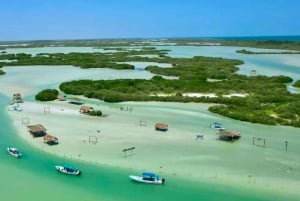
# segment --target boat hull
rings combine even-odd
[[[222,124],[215,122],[213,123],[212,124],[211,122],[210,127],[220,131],[225,131],[226,130],[223,126]]]
[[[65,174],[79,176],[81,173],[81,171],[76,169],[77,170],[72,170],[72,171],[67,168],[63,166],[56,165],[55,167],[57,171],[58,171]]]
[[[145,180],[143,177],[139,176],[131,175],[128,177],[132,180],[136,182],[150,184],[157,184],[159,185],[164,184],[165,179],[164,181],[164,179],[152,180]]]
[[[8,147],[7,150],[11,156],[15,157],[16,158],[20,158],[21,157],[21,153],[15,148],[11,147]]]

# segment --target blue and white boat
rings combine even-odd
[[[18,148],[10,147],[11,146],[7,147],[7,151],[14,157],[19,158],[21,157],[21,153],[16,149]]]
[[[129,175],[129,178],[134,181],[137,182],[149,184],[163,184],[165,183],[165,179],[164,178],[160,178],[159,176],[154,173],[148,172],[143,172],[141,176]]]
[[[71,175],[75,175],[77,176],[81,174],[81,171],[73,166],[71,165],[56,165],[55,167],[57,170],[58,171],[62,173]]]
[[[222,124],[217,122],[214,122],[210,124],[210,127],[220,131],[224,131],[225,129]]]

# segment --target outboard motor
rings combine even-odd
[[[162,184],[166,183],[165,182],[165,178],[162,178]]]

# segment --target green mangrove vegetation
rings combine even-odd
[[[1,69],[5,64],[6,63],[1,62],[0,63],[0,75],[4,75],[6,73],[2,70]]]
[[[291,78],[284,76],[275,76],[271,77],[263,76],[248,76],[236,74],[237,69],[236,65],[242,64],[242,61],[221,58],[195,57],[190,59],[176,58],[168,58],[160,59],[164,62],[168,62],[173,64],[173,68],[160,68],[156,66],[150,66],[145,69],[156,74],[151,80],[133,79],[103,80],[94,81],[90,80],[81,80],[62,83],[59,89],[68,94],[79,95],[83,95],[90,98],[94,98],[110,102],[135,101],[157,101],[180,102],[192,102],[215,103],[209,110],[225,116],[244,121],[274,125],[279,124],[300,127],[300,109],[300,100],[299,102],[300,95],[292,94],[286,90],[286,83],[292,82]],[[213,98],[203,97],[191,97],[184,95],[190,93],[213,93],[218,96]],[[235,93],[245,94],[245,97],[233,97],[229,98],[224,95]],[[163,79],[160,75],[174,76],[179,79]],[[218,81],[212,82],[208,79],[214,79]],[[159,94],[165,94],[161,97]]]
[[[246,47],[261,48],[268,49],[272,49],[291,50],[295,50],[300,51],[300,41],[277,40],[242,40],[238,38],[234,38],[230,39],[229,38],[223,39],[212,38],[210,39],[169,39],[163,42],[167,42],[174,43],[177,45],[193,45],[197,46],[218,45],[225,46]]]
[[[292,85],[295,87],[300,88],[300,80],[298,80]]]
[[[52,101],[56,99],[57,99],[58,94],[59,94],[58,90],[54,89],[46,89],[44,90],[43,90],[36,95],[35,98],[36,100],[43,101]]]
[[[102,116],[102,111],[100,110],[93,110],[89,112],[89,115],[94,116]]]
[[[74,41],[69,41],[65,46],[77,44],[77,46],[86,45],[117,50],[107,53],[70,53],[66,54],[60,53],[49,54],[49,53],[38,54],[35,56],[28,54],[9,54],[5,53],[0,55],[0,60],[9,60],[12,62],[2,62],[2,65],[8,66],[31,65],[71,65],[83,68],[99,68],[128,69],[133,70],[135,66],[118,62],[124,62],[133,61],[167,63],[172,64],[172,68],[161,68],[157,66],[147,66],[146,70],[156,75],[151,80],[131,79],[105,80],[91,81],[93,80],[81,80],[68,82],[60,84],[60,90],[68,94],[79,95],[83,95],[90,98],[95,98],[109,102],[136,101],[158,101],[181,102],[194,102],[213,103],[209,110],[216,113],[239,120],[274,125],[279,124],[300,127],[300,95],[289,93],[286,88],[286,84],[292,82],[291,78],[284,76],[275,76],[271,77],[263,76],[246,76],[237,74],[238,65],[243,64],[243,61],[230,59],[203,57],[198,56],[191,58],[171,58],[166,55],[168,50],[157,50],[151,46],[139,48],[138,50],[128,48],[129,45],[143,45],[148,44],[141,41],[97,41],[94,43],[90,41],[81,41],[79,44]],[[266,42],[262,41],[243,42],[235,41],[219,41],[221,45],[245,46],[295,50],[300,50],[300,45],[296,42],[290,42],[286,43],[275,41]],[[56,99],[58,92],[51,90],[45,90],[36,95],[36,99],[46,101]],[[213,93],[217,96],[212,98],[204,97],[192,97],[185,95],[191,93]],[[163,42],[176,42],[177,45],[190,45],[190,43],[199,41],[167,40]],[[223,95],[235,94],[236,93],[242,94],[246,97],[233,97],[229,98]],[[138,55],[150,55],[148,54],[160,56],[154,58],[142,57]],[[47,41],[49,42],[35,44],[36,46],[44,44],[50,44],[54,41]],[[172,76],[173,79],[165,79],[161,76]],[[60,44],[63,42],[58,42],[55,44]],[[297,81],[294,86],[298,85]]]
[[[104,49],[109,50],[109,49],[122,51],[127,49],[128,47],[137,46],[155,46],[160,43],[163,45],[167,45],[169,44],[183,46],[207,46],[213,45],[230,46],[249,47],[260,48],[273,49],[292,50],[296,50],[300,51],[300,41],[278,40],[248,40],[236,38],[223,38],[225,39],[217,38],[170,38],[161,40],[157,39],[153,40],[149,39],[98,39],[76,40],[51,40],[29,41],[23,42],[25,41],[14,42],[16,41],[6,42],[0,42],[1,44],[6,46],[1,48],[4,52],[6,48],[23,48],[46,47],[92,47]]]
[[[147,48],[138,51],[136,50],[130,50],[125,52],[107,53],[68,53],[70,54],[58,53],[51,54],[45,53],[41,53],[34,56],[30,54],[26,54],[22,53],[18,54],[6,54],[0,55],[0,59],[10,60],[12,62],[3,62],[4,65],[9,66],[32,65],[70,65],[77,66],[83,68],[101,68],[124,69],[134,69],[133,65],[122,63],[117,62],[124,61],[133,61],[131,60],[140,61],[153,61],[153,59],[143,57],[135,56],[133,55],[154,54],[160,55],[164,55],[168,52],[165,50],[155,50],[151,48]],[[158,57],[155,61],[160,63],[161,61]]]
[[[280,51],[274,52],[264,51],[260,52],[247,50],[245,49],[240,49],[242,50],[237,50],[236,53],[247,54],[300,54],[300,52],[298,51]]]

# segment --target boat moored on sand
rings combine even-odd
[[[159,176],[154,173],[147,172],[143,172],[142,175],[142,176],[129,175],[129,178],[134,181],[137,182],[149,184],[163,184],[165,183],[165,179],[164,178],[160,178]]]
[[[56,165],[55,167],[57,170],[58,171],[65,174],[71,175],[75,175],[77,176],[81,174],[81,171],[73,166],[69,165]]]
[[[14,157],[19,158],[21,157],[21,153],[16,149],[18,148],[10,147],[11,146],[7,147],[7,151]]]

